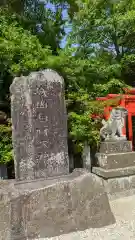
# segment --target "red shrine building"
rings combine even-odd
[[[105,97],[99,97],[95,99],[99,101],[116,100],[114,99],[119,98],[118,105],[119,106],[126,108],[128,111],[128,115],[126,119],[125,127],[124,127],[123,131],[126,135],[128,140],[132,141],[134,151],[135,149],[135,88],[129,90],[125,89],[125,94],[119,95],[121,94],[109,94]],[[114,106],[106,106],[104,110],[104,118],[107,120],[109,118],[109,114],[111,111],[113,107]]]

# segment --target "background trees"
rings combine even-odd
[[[110,91],[115,91],[117,90],[112,88],[115,86],[120,86],[123,82],[127,84],[133,84],[134,78],[134,63],[135,43],[134,39],[135,35],[135,2],[131,0],[132,1],[123,0],[125,1],[113,1],[91,0],[89,1],[82,1],[79,5],[79,10],[75,17],[73,22],[74,30],[72,34],[72,39],[75,41],[73,42],[78,44],[77,53],[79,57],[91,60],[94,57],[94,63],[98,70],[99,76],[96,83],[103,84],[108,84],[112,83]]]

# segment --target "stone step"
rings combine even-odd
[[[96,154],[97,161],[96,162],[97,166],[98,166],[105,169],[112,169],[123,168],[133,166],[135,166],[135,152],[127,152],[125,153],[119,153],[115,154],[117,153],[108,154],[100,153]]]
[[[102,153],[108,154],[113,153],[121,153],[128,152],[132,152],[132,142],[130,141],[105,141],[107,142],[102,142],[100,143],[100,147],[99,152]]]
[[[107,170],[100,167],[93,167],[92,169],[92,173],[93,173],[99,176],[105,178],[103,179],[108,179],[112,178],[121,177],[135,175],[135,166],[131,166],[133,167],[128,167],[115,169],[111,169]]]

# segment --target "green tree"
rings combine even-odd
[[[134,60],[135,43],[134,39],[135,33],[135,2],[131,0],[129,1],[125,0],[115,1],[91,0],[89,1],[78,1],[79,6],[79,10],[74,18],[73,22],[74,30],[72,36],[72,42],[77,43],[79,46],[76,52],[76,55],[82,58],[89,59],[91,63],[91,58],[93,58],[95,66],[98,68],[99,78],[97,78],[97,84],[108,84],[110,80],[113,86],[115,85],[120,86],[116,89],[112,87],[112,91],[119,91],[119,87],[121,88],[123,80],[127,84],[132,84],[134,76],[133,65],[134,67]]]
[[[60,44],[62,39],[65,35],[65,27],[64,29],[65,23],[69,20],[67,19],[63,19],[63,12],[62,14],[63,9],[67,9],[69,13],[69,19],[72,17],[74,12],[76,8],[75,7],[76,5],[70,0],[53,0],[49,1],[47,0],[43,1],[39,0],[6,0],[2,2],[1,1],[0,6],[8,9],[8,11],[11,15],[13,12],[16,16],[16,20],[20,23],[23,28],[29,30],[33,34],[37,36],[42,46],[49,45],[51,48],[54,55],[58,55],[58,49],[60,48]],[[48,3],[54,4],[52,5],[54,9],[48,8]]]
[[[1,10],[0,13],[0,61],[1,71],[7,72],[11,74],[11,76],[13,76],[17,74],[25,74],[33,70],[34,70],[47,67],[48,60],[47,60],[49,55],[51,56],[52,53],[48,46],[47,46],[43,48],[36,36],[32,35],[29,31],[25,30],[21,27],[19,25],[14,19],[14,15],[13,17],[8,19],[6,15],[5,16]]]

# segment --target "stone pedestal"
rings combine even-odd
[[[119,153],[123,153],[132,152],[132,142],[130,141],[108,141],[104,142],[101,142],[100,145],[99,153],[109,154],[113,153],[111,154],[117,153],[115,154]]]
[[[118,141],[120,142],[114,141],[116,142],[102,142],[100,146],[99,152],[96,155],[96,166],[93,167],[92,170],[93,173],[104,179],[104,183],[106,187],[107,185],[109,190],[109,187],[115,191],[116,189],[121,191],[121,187],[117,188],[113,185],[114,181],[116,185],[116,181],[112,180],[113,179],[117,180],[118,184],[118,185],[123,184],[126,178],[131,176],[135,176],[135,152],[132,151],[132,143],[129,141]],[[111,195],[114,192],[110,190]]]
[[[47,179],[45,180],[41,179],[29,181],[23,181],[19,182],[13,181],[4,181],[4,183],[0,183],[0,219],[1,217],[0,226],[0,240],[13,240],[42,239],[46,239],[76,231],[83,231],[90,228],[99,228],[116,223],[111,210],[107,195],[104,189],[103,182],[96,176],[83,170],[84,171],[79,170],[72,173],[72,174],[57,178]]]
[[[128,167],[133,166],[135,166],[135,152],[128,152],[126,153],[119,153],[115,154],[117,153],[111,154],[97,154],[97,165],[102,168],[107,170],[108,169],[115,169]]]
[[[95,171],[95,167],[98,168],[97,172],[99,173],[99,168],[103,174],[104,171],[105,175],[108,171],[108,173],[115,172],[121,172],[121,170],[127,172],[126,168],[130,169],[128,168],[134,169],[135,165],[135,152],[132,151],[132,143],[129,141],[118,141],[120,142],[114,141],[116,142],[101,142],[100,146],[99,151],[96,155],[96,165],[94,168],[94,173]]]

